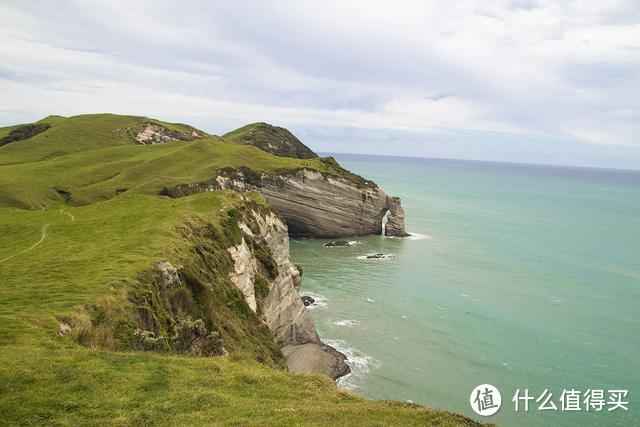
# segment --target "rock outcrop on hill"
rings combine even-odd
[[[139,123],[139,131],[134,136],[135,141],[140,144],[147,145],[166,143],[177,141],[191,140],[205,136],[203,132],[196,130],[195,128],[187,127],[187,131],[183,132],[179,132],[160,125],[156,123],[148,122]]]
[[[261,122],[247,125],[224,135],[224,138],[252,145],[262,150],[278,156],[305,159],[319,157],[314,152],[305,145],[287,129]]]

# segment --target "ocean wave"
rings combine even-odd
[[[356,259],[363,260],[389,260],[394,258],[395,257],[393,254],[375,253],[368,253],[368,254],[356,257],[358,258]]]
[[[428,240],[433,238],[429,235],[423,235],[425,234],[407,232],[408,236],[401,237],[395,236],[385,236],[386,238],[391,239],[396,239],[415,240],[423,240],[427,239]]]
[[[354,319],[346,319],[344,320],[340,320],[332,322],[334,325],[339,326],[349,327],[353,327],[358,325],[358,321]]]
[[[312,310],[321,307],[323,308],[328,306],[328,299],[325,297],[319,294],[311,292],[305,292],[299,295],[302,297],[303,296],[308,296],[314,299],[314,303],[306,307],[308,310]]]
[[[408,232],[409,236],[406,236],[405,239],[410,240],[420,240],[431,239],[431,236],[427,235],[420,234],[418,233],[414,233]]]
[[[348,347],[344,340],[327,340],[324,342],[344,354],[347,358],[346,362],[352,371],[350,373],[338,379],[337,384],[344,389],[353,390],[360,388],[360,387],[357,383],[369,372],[380,367],[381,363],[372,357],[354,348]]]
[[[510,370],[513,370],[513,366],[512,368],[507,362],[501,362],[501,365]]]

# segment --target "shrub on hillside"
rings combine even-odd
[[[36,135],[45,131],[50,128],[50,125],[46,123],[39,123],[37,124],[30,124],[18,127],[10,131],[9,135],[6,136],[0,139],[0,146],[2,146],[14,142],[23,140],[28,139]]]

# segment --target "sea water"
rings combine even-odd
[[[339,380],[339,385],[369,398],[403,400],[460,413],[482,421],[508,425],[640,425],[640,172],[447,160],[347,155],[334,155],[345,168],[376,181],[388,194],[401,196],[410,238],[358,237],[351,247],[324,247],[325,239],[291,239],[291,254],[304,271],[301,293],[313,296],[319,303],[310,310],[322,338],[348,355],[353,373]],[[614,390],[628,390],[629,411],[587,411],[574,412],[562,411],[560,397],[564,389],[584,392],[591,389]],[[468,399],[475,386],[486,383],[496,386],[502,394],[502,407],[496,415],[486,419],[474,413]],[[540,411],[534,399],[527,412],[516,412],[512,400],[517,388],[537,398],[547,389],[558,410]],[[383,259],[368,259],[362,256],[372,252],[391,255]]]

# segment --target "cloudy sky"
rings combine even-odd
[[[640,169],[640,1],[566,1],[508,0],[408,2],[402,1],[134,1],[1,1],[0,15],[0,125],[33,121],[49,114],[71,115],[92,112],[107,112],[142,115],[189,123],[212,133],[223,133],[248,122],[265,121],[292,129],[306,143],[317,151],[348,152],[599,166]]]

